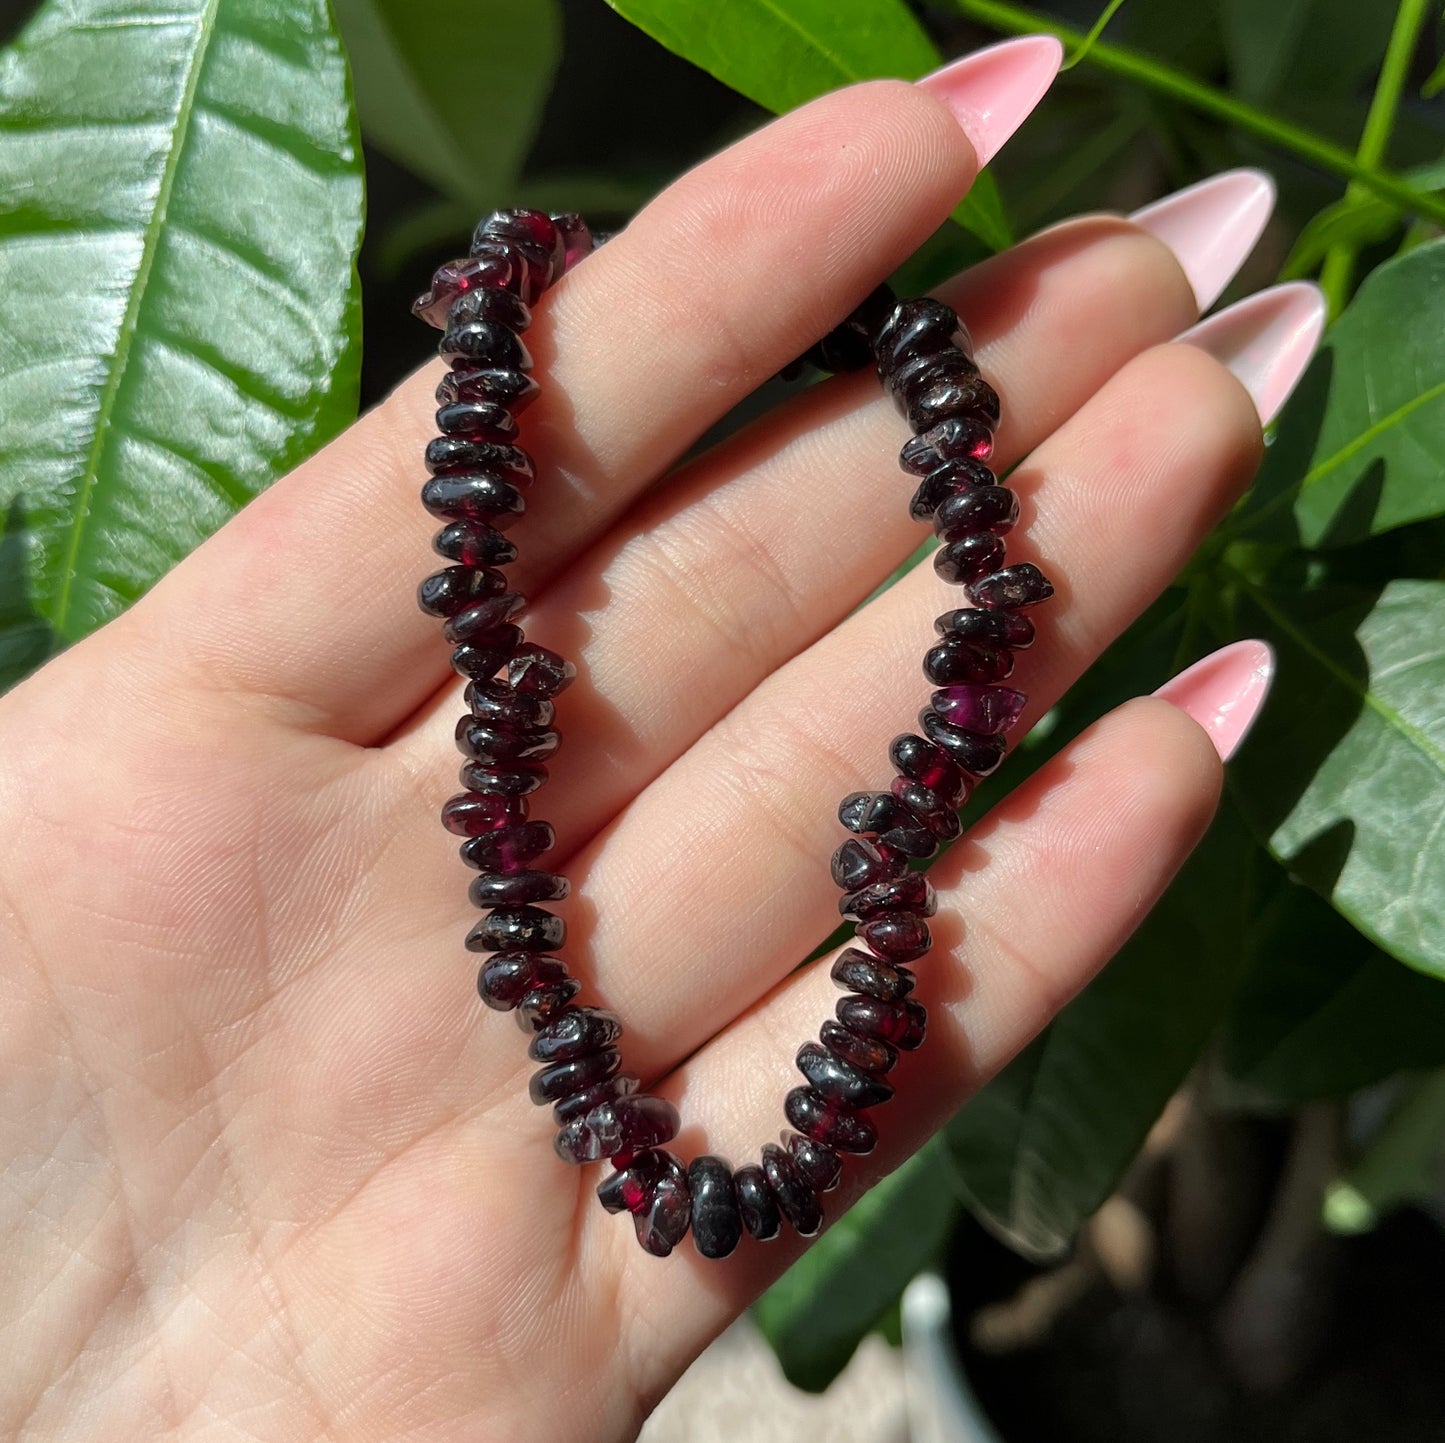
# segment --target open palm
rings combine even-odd
[[[466,875],[436,817],[454,782],[453,720],[463,706],[436,625],[414,607],[434,527],[415,499],[437,368],[428,366],[340,439],[249,506],[125,615],[48,665],[1,702],[0,1073],[5,1437],[585,1440],[626,1438],[688,1360],[805,1246],[792,1237],[710,1264],[686,1248],[659,1262],[593,1199],[598,1172],[557,1161],[550,1112],[529,1103],[524,1038],[472,991]],[[683,1157],[708,1149],[743,1162],[777,1132],[794,1049],[832,1008],[826,967],[789,975],[838,918],[827,868],[838,796],[879,782],[884,749],[924,699],[916,660],[951,593],[926,565],[855,611],[920,539],[891,459],[906,431],[871,376],[841,377],[811,389],[678,470],[677,459],[732,405],[829,327],[928,236],[968,188],[975,156],[951,112],[918,88],[885,81],[837,92],[773,124],[679,181],[549,295],[528,338],[545,391],[522,425],[540,472],[518,535],[529,635],[579,662],[580,679],[558,702],[565,742],[540,812],[557,827],[553,864],[572,878],[567,955],[585,990],[626,1019],[625,1064],[681,1105]],[[1197,296],[1172,250],[1132,223],[1101,216],[1054,228],[946,286],[1005,402],[998,466],[1016,462],[1025,520],[1010,556],[1041,561],[1060,593],[1019,672],[1035,719],[1169,580],[1252,473],[1261,439],[1256,403],[1205,344],[1166,344],[1196,318]],[[918,986],[932,1019],[927,1047],[900,1063],[881,1146],[826,1200],[829,1216],[909,1154],[1107,960],[1158,894],[1212,814],[1220,763],[1204,732],[1175,706],[1144,699],[1105,719],[1036,776],[937,865],[937,949]]]

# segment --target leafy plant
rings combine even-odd
[[[632,24],[750,100],[777,111],[858,78],[919,75],[984,30],[1059,34],[1072,67],[1048,103],[1069,122],[1010,148],[898,282],[916,291],[1059,208],[1108,204],[1141,165],[1151,194],[1242,158],[1269,165],[1282,180],[1283,276],[1319,276],[1337,316],[1319,356],[1280,419],[1255,485],[1178,580],[1022,746],[1008,786],[1109,708],[1221,642],[1262,634],[1279,655],[1277,684],[1206,842],[1114,964],[916,1158],[836,1223],[757,1309],[791,1378],[821,1388],[947,1239],[963,1205],[1032,1259],[1059,1259],[1125,1176],[1156,1119],[1187,1079],[1219,1114],[1354,1105],[1364,1089],[1391,1097],[1319,1205],[1324,1224],[1357,1230],[1429,1186],[1437,1175],[1445,1054],[1445,362],[1445,124],[1417,98],[1440,90],[1445,66],[1418,84],[1430,5],[1362,6],[1349,0],[1128,1],[1087,32],[1002,0],[959,0],[924,8],[897,0],[608,0]],[[325,0],[175,0],[161,17],[132,0],[48,0],[0,60],[0,562],[0,687],[120,610],[250,497],[347,423],[357,407],[363,190],[360,139],[415,178],[413,205],[386,219],[382,261],[464,231],[476,212],[509,199],[630,210],[642,197],[632,156],[581,175],[530,161],[565,46],[559,0],[336,0],[340,31]]]

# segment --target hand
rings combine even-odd
[[[592,1195],[601,1173],[557,1161],[550,1112],[529,1103],[524,1038],[473,991],[465,871],[436,819],[458,764],[450,732],[463,704],[436,626],[413,603],[435,526],[416,501],[436,364],[225,526],[130,611],[44,668],[0,703],[4,840],[0,847],[0,1054],[5,1438],[622,1440],[704,1344],[802,1250],[798,1238],[744,1245],[725,1263],[650,1257]],[[582,674],[558,705],[566,742],[540,803],[573,886],[566,954],[586,991],[625,1019],[624,1061],[683,1108],[682,1156],[710,1149],[742,1162],[778,1132],[795,1049],[833,1009],[826,967],[791,971],[837,920],[828,867],[841,795],[886,779],[886,748],[925,697],[917,666],[935,615],[957,601],[926,564],[850,615],[920,540],[893,457],[906,431],[870,374],[813,387],[699,458],[669,471],[705,428],[834,323],[943,221],[977,168],[948,91],[880,81],[837,92],[769,126],[681,179],[549,295],[528,338],[544,391],[522,425],[541,472],[517,535],[529,635],[577,660]],[[1170,344],[1223,283],[1256,231],[1229,198],[1268,191],[1247,177],[1144,223],[1092,217],[1046,231],[943,288],[974,330],[982,366],[1005,398],[998,466],[1028,457],[1015,479],[1026,513],[1009,556],[1039,560],[1059,588],[1018,671],[1035,719],[1170,580],[1254,472],[1261,422],[1302,369],[1320,320],[1311,292],[1286,287],[1181,344]],[[1106,961],[1173,874],[1213,812],[1226,745],[1261,680],[1254,651],[1208,666],[1166,700],[1133,701],[1079,739],[940,860],[937,947],[920,975],[930,1038],[900,1065],[878,1152],[848,1167],[828,1216],[905,1158]],[[1218,749],[1185,711],[1220,724]]]

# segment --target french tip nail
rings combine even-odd
[[[1203,320],[1182,334],[1178,339],[1206,351],[1229,368],[1250,393],[1263,424],[1268,424],[1280,410],[1306,369],[1323,335],[1327,314],[1327,301],[1318,287],[1308,282],[1291,282],[1267,289]]]
[[[1170,247],[1189,281],[1201,313],[1217,299],[1257,243],[1275,204],[1275,184],[1267,172],[1243,167],[1215,175],[1134,211],[1129,219]]]
[[[1205,730],[1222,761],[1226,761],[1238,750],[1264,703],[1273,680],[1275,660],[1272,648],[1260,639],[1247,639],[1225,646],[1188,667],[1153,693],[1186,713]]]
[[[915,82],[946,106],[952,113],[972,143],[980,168],[989,162],[1034,109],[1052,84],[1063,60],[1063,46],[1054,36],[1029,34],[967,54]]]

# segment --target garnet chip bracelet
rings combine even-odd
[[[539,393],[523,341],[534,301],[595,247],[588,226],[576,215],[507,209],[478,225],[468,258],[442,265],[413,310],[444,333],[438,350],[451,367],[437,388],[437,435],[426,445],[422,505],[444,522],[433,548],[451,563],[419,587],[421,609],[442,619],[455,670],[469,679],[456,734],[464,789],[441,809],[444,827],[462,838],[461,858],[478,872],[468,896],[486,914],[465,938],[468,950],[486,953],[477,984],[487,1006],[514,1012],[539,1067],[528,1088],[533,1101],[553,1108],[558,1157],[577,1165],[608,1159],[615,1169],[596,1189],[607,1211],[630,1213],[643,1248],[664,1257],[691,1231],[703,1257],[724,1258],[746,1232],[758,1241],[777,1237],[783,1220],[804,1237],[822,1228],[821,1194],[837,1186],[845,1153],[867,1154],[878,1140],[870,1110],[893,1096],[888,1071],[925,1038],[926,1012],[913,998],[913,964],[930,949],[934,888],[910,862],[925,862],[961,832],[958,814],[976,779],[995,771],[1027,698],[1007,685],[1016,650],[1030,646],[1035,630],[1023,610],[1050,597],[1053,587],[1032,564],[1005,566],[1004,536],[1018,520],[1018,499],[988,468],[1000,402],[971,357],[970,339],[952,309],[932,298],[901,301],[882,285],[802,359],[829,371],[873,366],[914,433],[900,453],[901,468],[919,479],[909,512],[938,533],[934,570],[963,589],[969,605],[940,616],[922,670],[935,687],[915,733],[894,737],[888,753],[897,773],[887,791],[852,793],[839,804],[839,821],[852,834],[831,858],[842,917],[856,923],[856,943],[838,956],[830,975],[846,995],[795,1059],[806,1083],[786,1094],[781,1142],[764,1144],[759,1162],[736,1169],[711,1154],[685,1164],[664,1147],[680,1127],[676,1109],[621,1069],[621,1022],[611,1011],[575,1003],[580,987],[556,953],[566,939],[563,919],[544,906],[568,896],[568,880],[536,865],[556,840],[550,824],[529,817],[529,798],[548,778],[545,762],[560,746],[553,700],[577,675],[573,663],[526,639],[516,621],[526,603],[500,570],[518,555],[506,532],[522,515],[535,464],[517,442],[517,417]]]

